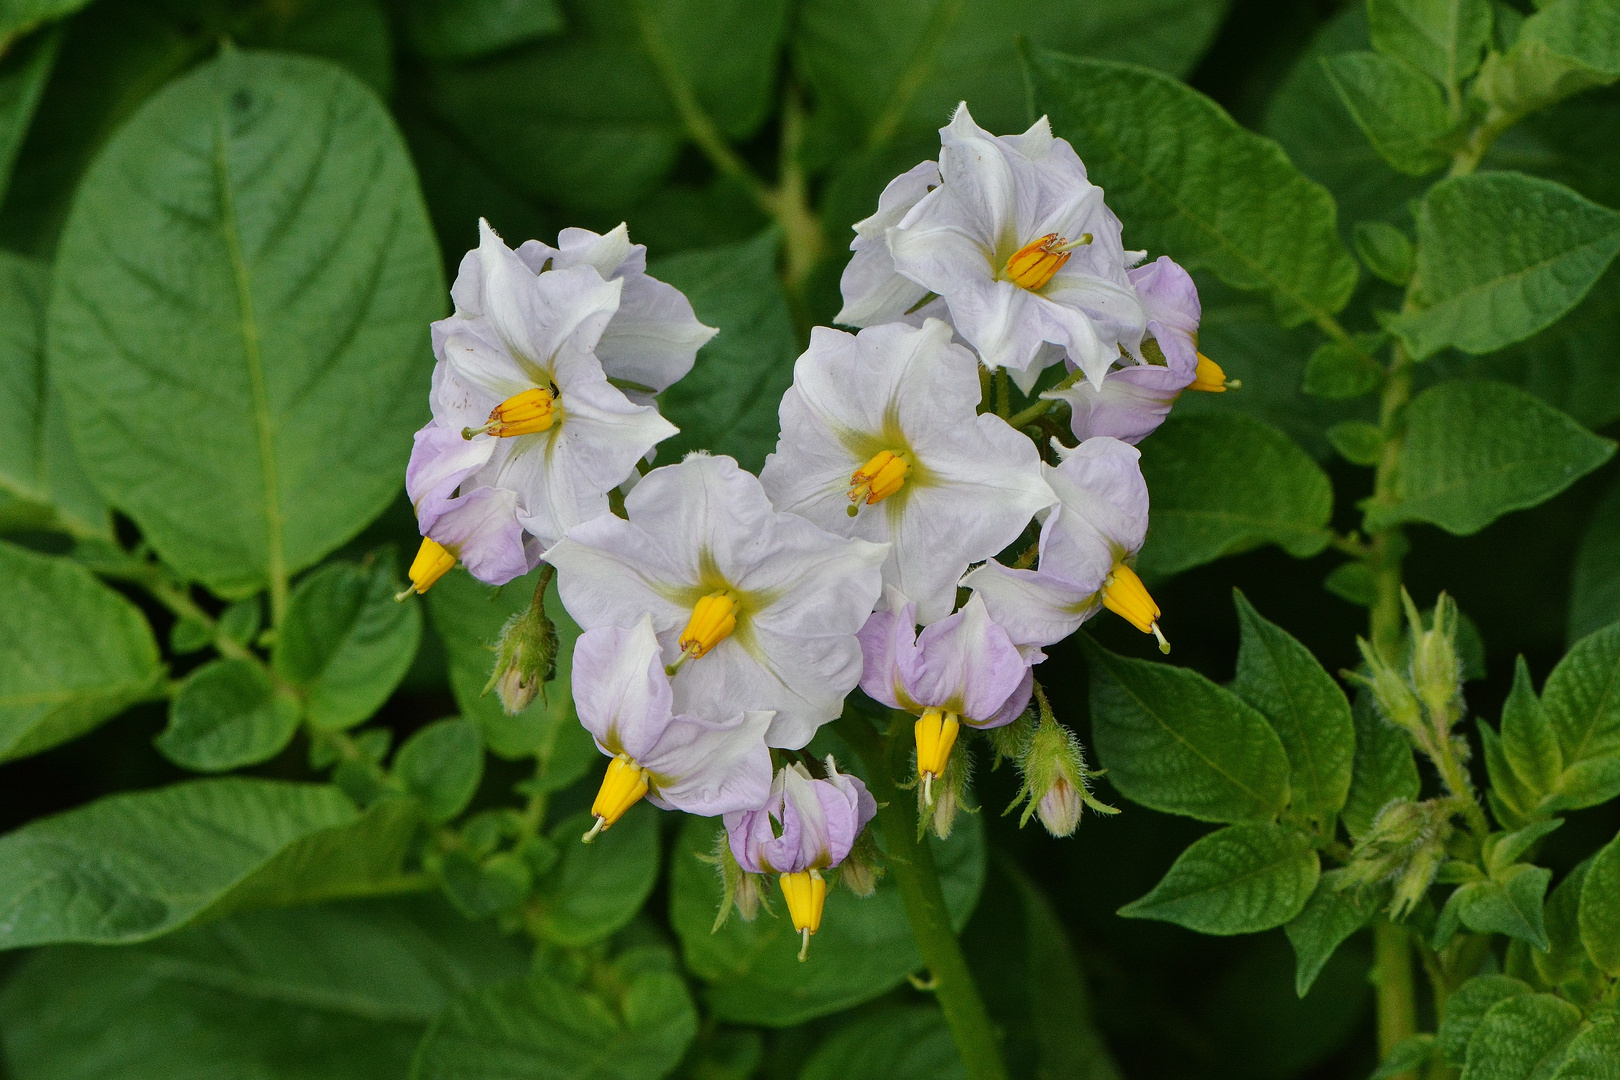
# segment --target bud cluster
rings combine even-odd
[[[1343,887],[1364,887],[1387,881],[1394,887],[1388,910],[1392,918],[1402,918],[1422,899],[1447,857],[1447,842],[1453,831],[1451,820],[1456,805],[1452,799],[1432,799],[1419,802],[1409,799],[1395,799],[1386,804],[1354,849],[1343,880]]]
[[[1456,647],[1458,612],[1454,600],[1442,592],[1435,605],[1432,625],[1427,629],[1410,596],[1403,590],[1402,597],[1408,621],[1410,641],[1408,661],[1403,671],[1390,663],[1366,639],[1357,639],[1367,672],[1344,672],[1345,677],[1366,687],[1371,693],[1379,711],[1386,720],[1408,732],[1420,749],[1437,761],[1452,754],[1450,731],[1462,714],[1461,666]]]

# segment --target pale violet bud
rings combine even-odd
[[[1456,705],[1461,693],[1460,666],[1455,644],[1458,616],[1455,600],[1442,592],[1436,602],[1431,628],[1425,630],[1411,597],[1402,590],[1411,636],[1411,679],[1418,696],[1426,707],[1438,732],[1446,732],[1460,715]]]
[[[1083,803],[1078,789],[1065,777],[1060,775],[1037,805],[1037,812],[1043,824],[1054,837],[1066,837],[1072,835],[1079,823]]]
[[[553,623],[545,613],[543,599],[553,571],[547,566],[527,609],[509,618],[503,627],[496,648],[497,657],[490,679],[483,692],[496,691],[507,715],[515,716],[525,710],[543,690],[544,684],[555,678],[558,637]]]
[[[1052,715],[1043,692],[1037,691],[1042,716],[1017,762],[1025,782],[1006,812],[1024,804],[1019,826],[1024,827],[1032,816],[1038,815],[1046,828],[1055,837],[1070,837],[1078,826],[1083,806],[1089,805],[1101,813],[1117,813],[1115,809],[1097,801],[1090,796],[1087,782],[1089,775],[1080,744],[1074,735]]]
[[[964,809],[975,812],[966,802],[967,790],[971,782],[972,758],[969,746],[962,746],[945,761],[943,774],[931,784],[931,790],[926,792],[922,784],[918,784],[918,826],[919,838],[930,829],[941,840],[949,839],[958,813]]]

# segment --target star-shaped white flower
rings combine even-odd
[[[729,458],[692,454],[679,464],[651,471],[625,499],[628,521],[608,514],[576,526],[543,557],[558,570],[559,595],[581,627],[632,626],[649,613],[671,670],[676,712],[708,720],[734,716],[740,711],[775,711],[766,741],[773,746],[797,749],[807,744],[819,726],[839,716],[844,698],[860,679],[862,656],[857,634],[879,597],[886,546],[834,536],[796,515],[776,512],[758,481]]]
[[[813,329],[810,348],[796,362],[794,383],[781,402],[782,435],[760,478],[776,507],[806,518],[831,532],[891,544],[883,579],[916,601],[921,622],[929,624],[952,613],[957,581],[970,563],[996,554],[1017,538],[1036,513],[1055,499],[1042,477],[1035,445],[994,415],[975,412],[981,396],[977,362],[967,350],[951,343],[951,327],[931,318],[919,329],[896,323],[868,328],[855,335],[820,327]]]

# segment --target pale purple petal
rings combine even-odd
[[[1105,577],[1099,576],[1090,584],[1078,583],[1048,573],[1004,567],[993,559],[964,576],[963,583],[981,597],[991,618],[1006,631],[1012,641],[1019,646],[1046,646],[1065,639],[1101,608],[1100,590]]]
[[[444,506],[427,535],[455,555],[474,577],[490,585],[500,585],[529,572],[538,561],[538,551],[525,543],[525,535],[517,519],[516,499],[512,492],[503,489],[484,487],[460,495]]]
[[[1089,381],[1081,381],[1069,387],[1044,393],[1041,397],[1069,402],[1071,409],[1071,428],[1077,440],[1083,442],[1094,437],[1107,436],[1134,445],[1157,428],[1168,415],[1175,400],[1192,379],[1192,371],[1153,365],[1129,365],[1108,373],[1100,388]]]
[[[407,467],[406,488],[416,513],[420,530],[426,534],[449,506],[458,486],[486,463],[493,449],[495,440],[486,436],[468,440],[462,438],[459,430],[448,428],[435,421],[431,421],[415,433],[412,453]]]
[[[644,618],[629,630],[605,626],[582,632],[575,646],[571,679],[573,697],[581,723],[607,754],[623,753],[642,764],[659,743],[671,721],[673,696],[663,668],[661,652],[649,618]]]
[[[1187,272],[1167,256],[1162,256],[1153,262],[1130,270],[1128,274],[1146,315],[1146,329],[1155,339],[1172,367],[1187,372],[1189,381],[1197,363],[1197,337],[1201,314],[1201,307],[1196,286]]]
[[[768,712],[746,712],[725,721],[707,721],[679,715],[672,720],[653,749],[638,759],[653,775],[649,799],[657,806],[702,816],[715,816],[759,807],[768,800],[772,781],[772,763],[764,738],[772,716]]]
[[[906,669],[910,669],[912,655],[915,651],[916,631],[916,605],[891,586],[887,591],[889,609],[872,613],[859,634],[863,657],[863,669],[860,686],[870,697],[892,708],[910,708],[913,703],[905,690],[900,658],[905,657]]]
[[[961,715],[965,722],[975,726],[994,717],[1021,682],[1028,667],[1006,630],[991,620],[982,597],[975,594],[960,611],[926,628],[917,639],[918,664],[907,680],[906,691],[922,706],[943,708]]]

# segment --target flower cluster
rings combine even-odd
[[[1043,651],[1105,606],[1164,643],[1159,610],[1130,565],[1146,537],[1149,498],[1133,444],[1153,431],[1183,389],[1226,390],[1224,374],[1197,351],[1198,297],[1189,275],[1166,257],[1142,266],[1069,143],[1053,137],[1044,118],[1021,136],[995,137],[975,125],[964,104],[944,130],[940,155],[895,179],[857,230],[837,321],[859,332],[815,327],[780,408],[781,437],[757,478],[729,458],[694,452],[679,463],[645,471],[656,444],[676,431],[658,412],[657,395],[687,372],[710,331],[679,292],[645,274],[645,252],[620,228],[604,235],[568,229],[555,248],[531,241],[512,251],[485,223],[454,284],[455,314],[434,326],[433,420],[418,433],[406,481],[425,540],[409,575],[419,593],[460,560],[477,579],[500,585],[544,562],[555,569],[560,599],[581,628],[571,671],[577,714],[610,762],[593,807],[592,839],[643,798],[661,807],[725,819],[728,882],[775,874],[806,948],[821,919],[829,871],[872,844],[861,834],[878,809],[861,779],[803,751],[854,689],[912,720],[920,806],[944,836],[968,766],[953,750],[963,730],[1005,729],[994,745],[1020,762],[1027,796],[1053,831],[1071,833],[1087,797],[1080,747],[1042,704],[1038,725],[1027,716]],[[1006,381],[1041,399],[1036,411],[1069,409],[1074,447],[1008,414]],[[874,876],[864,854],[844,876],[868,893]],[[497,672],[493,684],[531,688],[542,675]],[[1000,380],[999,413],[985,390]]]

